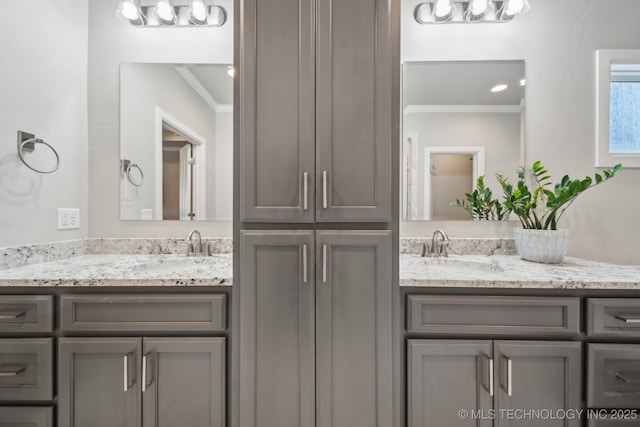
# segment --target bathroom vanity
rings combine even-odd
[[[640,324],[640,267],[613,265],[570,258],[560,265],[545,265],[526,262],[513,255],[452,255],[447,258],[425,258],[411,254],[400,255],[400,329],[394,342],[394,354],[402,356],[401,399],[406,426],[455,425],[464,416],[482,417],[477,425],[510,425],[523,409],[537,410],[536,415],[573,414],[578,418],[562,420],[569,426],[637,425]],[[208,257],[187,257],[183,255],[85,255],[0,271],[0,361],[2,365],[0,419],[33,423],[38,426],[83,426],[105,418],[105,425],[144,426],[161,422],[214,426],[227,426],[230,387],[229,364],[231,257],[227,253]],[[346,324],[335,323],[332,332],[339,335]],[[276,298],[285,300],[291,296],[278,294]]]

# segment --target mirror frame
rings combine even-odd
[[[623,64],[636,63],[640,64],[640,49],[600,49],[596,51],[596,121],[596,147],[595,166],[599,168],[608,168],[613,166],[618,163],[623,163],[626,168],[640,168],[640,153],[636,154],[610,154],[610,102],[611,64]]]

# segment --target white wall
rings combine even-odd
[[[7,246],[68,240],[86,237],[88,220],[87,183],[87,12],[87,0],[15,0],[2,2],[0,17],[0,142],[0,246]],[[17,130],[33,133],[55,147],[60,157],[60,169],[53,174],[43,175],[35,173],[22,164],[17,155]],[[57,208],[79,208],[81,229],[57,231]],[[47,149],[38,145],[36,151]]]
[[[233,162],[229,161],[233,156],[233,112],[218,111],[215,116],[216,117],[215,134],[215,150],[213,154],[213,168],[215,168],[214,179],[212,182],[214,199],[214,206],[206,211],[216,219],[221,220],[232,221],[233,215],[233,207],[231,202],[233,199]],[[212,167],[210,162],[208,168]]]
[[[424,198],[430,194],[424,187],[423,173],[429,173],[429,164],[425,162],[424,152],[426,147],[473,147],[480,146],[485,148],[485,183],[493,192],[496,197],[501,193],[499,186],[494,177],[497,172],[502,172],[514,182],[517,177],[516,170],[521,163],[520,146],[520,114],[514,113],[406,113],[403,117],[403,128],[406,135],[417,134],[419,143],[418,150],[419,179],[417,183],[418,189],[418,217],[422,217]],[[451,212],[451,217],[462,218],[469,218],[468,214],[460,208],[452,207],[446,211]],[[445,205],[459,197],[465,197],[463,193],[452,198],[450,194]],[[432,184],[432,188],[438,188],[436,182],[443,183],[442,179],[434,178]],[[443,203],[447,197],[447,191],[441,191]]]
[[[506,60],[525,59],[527,76],[526,97],[525,163],[541,160],[557,180],[564,174],[581,178],[596,172],[595,166],[595,49],[640,48],[640,26],[637,19],[640,14],[640,0],[536,0],[531,2],[531,10],[527,15],[509,24],[445,25],[418,25],[411,18],[413,8],[420,0],[403,1],[403,39],[402,58],[407,61],[430,60]],[[640,264],[640,253],[637,249],[640,232],[637,225],[640,202],[638,195],[640,171],[628,169],[612,180],[580,196],[563,217],[560,224],[571,231],[569,255],[611,262]],[[492,224],[468,222],[434,222],[430,223],[401,223],[401,236],[428,236],[435,228],[444,228],[451,237],[478,236],[511,236],[510,224]]]
[[[119,0],[89,0],[89,77],[88,88],[90,168],[89,173],[90,226],[89,237],[184,237],[192,227],[198,228],[204,236],[231,236],[232,231],[230,222],[191,221],[120,221],[120,204],[119,165],[120,155],[120,124],[119,67],[122,62],[185,63],[233,63],[233,0],[222,0],[217,3],[225,7],[229,21],[221,28],[135,28],[118,20],[114,14]]]

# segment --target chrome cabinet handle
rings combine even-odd
[[[632,314],[618,314],[614,316],[617,319],[625,322],[626,323],[640,324],[640,316]]]
[[[153,380],[152,378],[150,382],[147,381],[147,365],[148,365],[147,361],[150,356],[152,352],[148,352],[143,356],[142,379],[142,391],[145,392],[149,387],[149,386],[153,384]]]
[[[492,357],[485,355],[484,356],[488,362],[489,390],[488,389],[490,396],[494,396],[494,361]]]
[[[323,256],[322,263],[322,281],[325,282],[327,281],[327,245],[323,243],[322,251],[323,253],[322,258]]]
[[[507,363],[507,382],[506,387],[507,387],[506,391],[508,396],[512,396],[513,391],[512,374],[512,359],[504,355],[502,357]]]
[[[303,176],[303,210],[308,210],[308,173],[304,171]]]
[[[329,208],[328,207],[327,178],[327,171],[323,171],[322,175],[323,183],[323,187],[322,191],[323,195],[323,208],[325,209]]]
[[[26,367],[21,367],[13,370],[4,371],[0,371],[0,377],[14,377],[19,375],[25,371],[26,371]]]
[[[303,266],[303,282],[306,283],[308,282],[308,271],[307,248],[307,244],[303,244],[302,248]]]
[[[130,382],[129,377],[129,358],[134,354],[130,352],[124,355],[124,376],[123,380],[124,384],[124,391],[127,392],[135,382],[135,377],[133,382]]]
[[[638,372],[617,372],[615,375],[616,377],[626,383],[631,384],[640,384],[640,373]]]
[[[0,320],[13,320],[21,318],[26,316],[26,312],[20,312],[13,314],[15,313],[4,314],[0,315]]]

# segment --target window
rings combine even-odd
[[[622,163],[626,167],[640,167],[640,50],[598,50],[596,54],[597,60],[596,76],[597,80],[597,121],[596,139],[597,137],[596,162],[596,167],[611,167],[618,163]]]

